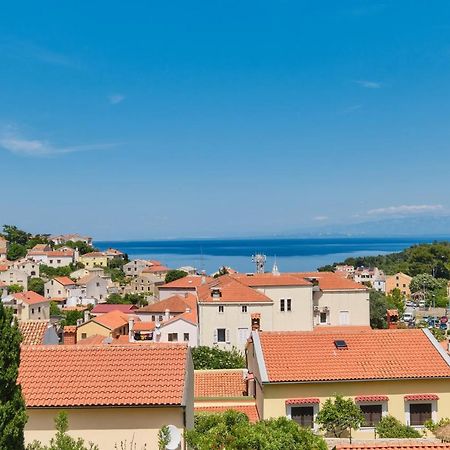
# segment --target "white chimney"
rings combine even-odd
[[[134,320],[133,318],[129,318],[129,322],[128,320],[129,326],[129,342],[134,342],[134,332],[133,334],[134,326]]]
[[[165,311],[165,319],[166,321],[169,320],[170,316],[170,311],[171,310],[167,309]]]
[[[191,308],[190,307],[186,307],[186,308],[185,312],[190,313],[191,312]]]
[[[90,314],[89,310],[85,310],[84,313],[84,322],[88,322],[90,319]]]

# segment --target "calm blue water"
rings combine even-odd
[[[130,258],[157,259],[172,268],[188,265],[194,266],[200,270],[205,270],[209,273],[213,272],[223,265],[229,266],[243,272],[249,272],[255,270],[251,258],[252,254],[260,252],[266,254],[267,258],[266,270],[271,270],[275,257],[280,271],[303,271],[314,270],[320,266],[342,260],[350,256],[375,255],[400,251],[414,244],[424,242],[430,242],[434,239],[406,237],[408,238],[352,238],[288,239],[250,239],[151,241],[99,241],[94,244],[101,250],[111,247],[116,248],[128,254]]]

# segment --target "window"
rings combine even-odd
[[[287,311],[291,311],[292,310],[291,307],[291,299],[287,299],[286,302],[286,309]]]
[[[284,299],[280,299],[280,311],[283,312],[285,311],[285,301]]]
[[[159,315],[159,320],[160,322],[163,321],[163,316],[161,315]]]
[[[365,419],[364,427],[374,427],[381,421],[383,409],[382,404],[368,404],[366,405],[360,405],[360,407]]]
[[[217,342],[226,342],[226,329],[221,328],[216,330],[217,332]]]
[[[169,333],[168,336],[168,341],[171,342],[177,342],[178,340],[178,333]]]
[[[223,313],[224,311],[224,307],[223,305],[219,305],[218,310],[219,313]]]
[[[41,307],[38,307],[38,313],[42,312],[41,311]]]
[[[247,313],[247,305],[242,305],[241,308],[242,313]]]
[[[152,317],[152,322],[155,322],[156,318],[155,319],[155,315],[150,316]]]
[[[32,314],[34,314],[34,308],[31,309]]]
[[[61,262],[60,258],[59,260],[58,258],[57,263],[60,264]]]
[[[327,313],[325,312],[321,312],[320,315],[320,323],[322,324],[326,324],[327,322]]]
[[[350,315],[349,311],[340,311],[339,314],[339,324],[342,325],[350,325]]]
[[[189,340],[189,333],[184,333],[183,338],[185,342],[188,342]]]
[[[298,423],[302,427],[313,428],[314,422],[314,406],[292,406],[291,409],[291,419]]]
[[[82,339],[86,339],[87,337],[87,333],[82,333],[81,336]]]
[[[412,403],[409,405],[410,417],[410,426],[422,426],[426,420],[432,420],[432,403]]]

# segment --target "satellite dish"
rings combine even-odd
[[[173,425],[168,425],[167,427],[169,430],[170,440],[166,447],[167,450],[175,450],[179,448],[181,441],[181,434],[177,427]]]

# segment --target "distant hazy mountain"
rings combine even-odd
[[[450,216],[440,216],[414,216],[384,219],[348,224],[322,225],[318,226],[313,229],[307,229],[290,234],[290,236],[331,236],[352,236],[356,237],[373,236],[379,237],[398,236],[418,236],[441,237],[450,237]]]

